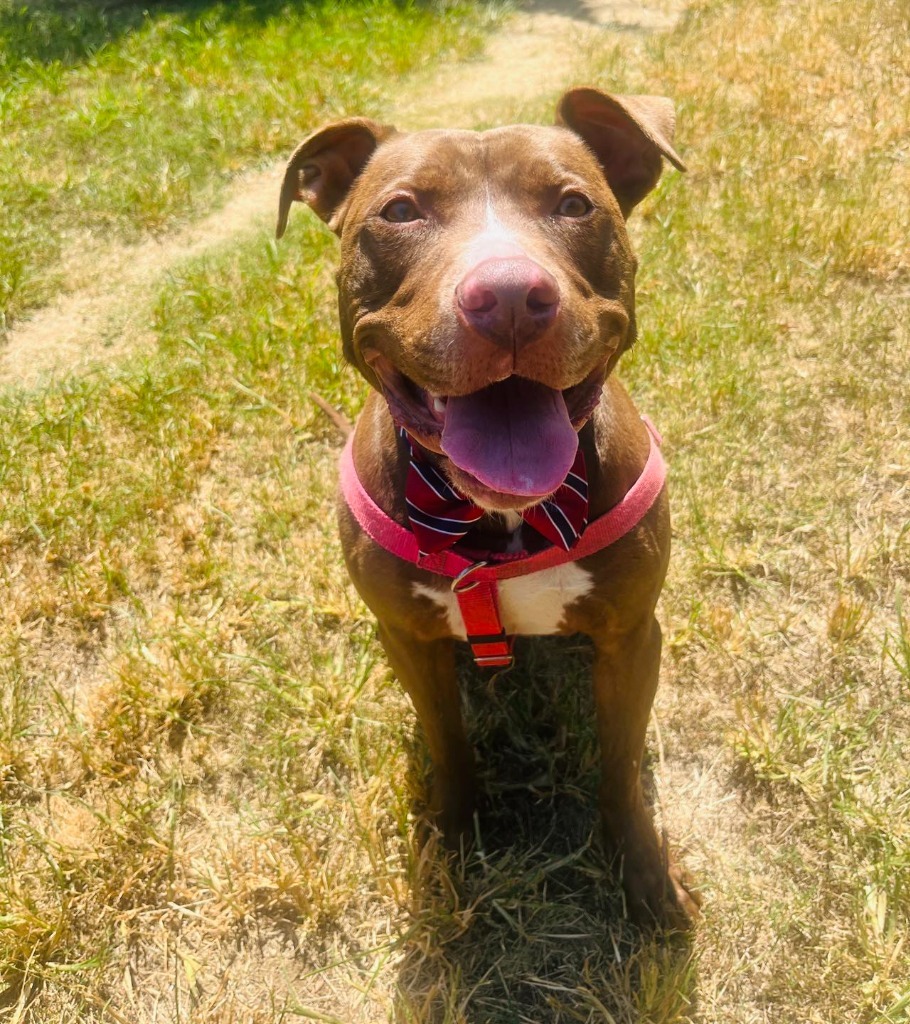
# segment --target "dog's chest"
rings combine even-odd
[[[593,576],[573,562],[527,575],[500,581],[498,585],[499,611],[503,627],[509,635],[545,635],[558,633],[567,608],[576,601],[590,594],[593,588]],[[449,587],[439,588],[418,583],[413,585],[416,596],[428,598],[445,611],[452,635],[460,640],[467,637],[456,597]]]

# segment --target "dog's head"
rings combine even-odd
[[[387,399],[393,418],[424,447],[442,456],[441,465],[457,488],[488,509],[521,508],[540,500],[560,486],[573,462],[579,430],[596,407],[605,378],[635,336],[634,279],[636,264],[625,227],[626,216],[659,181],[663,158],[684,169],[671,144],[674,117],[671,102],[659,97],[617,97],[586,88],[568,91],[559,102],[556,127],[518,125],[481,132],[433,130],[407,134],[360,117],[333,123],[305,139],[290,159],[282,188],[278,225],[280,238],[293,201],[304,201],[340,235],[339,306],[345,355]]]

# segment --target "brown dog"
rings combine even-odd
[[[621,502],[642,473],[650,452],[650,435],[612,369],[635,338],[634,289],[635,263],[624,220],[660,178],[663,157],[684,170],[671,145],[674,115],[668,99],[610,96],[591,89],[574,89],[561,98],[555,127],[513,126],[481,132],[436,130],[408,134],[358,117],[331,124],[304,140],[290,159],[281,194],[278,235],[283,233],[292,201],[305,201],[340,236],[339,309],[345,356],[373,386],[353,437],[353,470],[363,489],[399,533],[413,528],[410,475],[431,467],[475,518],[452,550],[484,564],[544,550],[552,543],[522,518],[560,488],[581,451],[586,466],[589,523]],[[595,644],[594,688],[602,762],[600,804],[606,849],[617,865],[634,916],[683,925],[697,909],[679,871],[658,839],[642,795],[640,771],[646,727],[658,679],[661,635],[654,611],[667,566],[670,537],[667,495],[659,484],[657,497],[622,539],[586,557],[501,581],[491,600],[505,634],[588,634]],[[471,830],[476,797],[472,753],[463,728],[452,643],[468,633],[449,577],[420,567],[376,542],[346,501],[341,502],[340,528],[348,568],[356,587],[375,615],[391,666],[413,701],[427,738],[434,768],[431,808],[450,843]],[[473,637],[474,651],[503,652],[498,636]]]

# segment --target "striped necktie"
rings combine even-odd
[[[409,443],[410,463],[406,484],[406,501],[410,525],[422,554],[431,554],[455,545],[484,516],[484,511],[454,489],[445,478],[422,454],[420,447],[402,429],[401,434]],[[584,456],[579,446],[573,465],[563,484],[547,499],[521,512],[523,520],[553,544],[569,551],[587,525],[588,493]]]

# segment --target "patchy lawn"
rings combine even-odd
[[[386,83],[433,59],[472,51],[478,43],[478,12],[456,2],[443,10],[426,5],[378,0],[290,2],[286,0],[174,0],[157,4],[112,3],[0,0],[0,207],[0,329],[71,282],[90,261],[91,248],[112,236],[133,240],[209,211],[233,175],[266,158],[284,154],[313,124],[349,109],[376,110]]]
[[[311,388],[353,416],[363,387],[339,362],[332,289],[333,237],[300,210],[280,247],[264,235],[174,271],[156,299],[156,350],[32,391],[8,389],[0,402],[0,580],[2,839],[0,843],[0,947],[10,1016],[37,1021],[376,1022],[882,1022],[910,1020],[906,943],[910,876],[910,609],[910,448],[908,303],[910,35],[902,3],[718,2],[693,6],[675,30],[600,53],[579,52],[578,80],[676,97],[688,177],[669,173],[638,216],[640,340],[622,374],[664,434],[672,471],[676,543],[662,610],[667,647],[648,764],[659,815],[705,892],[705,917],[691,941],[646,938],[628,924],[595,840],[596,753],[582,643],[522,643],[519,668],[490,685],[465,673],[472,725],[493,812],[481,824],[481,853],[451,866],[412,844],[426,761],[409,706],[386,671],[371,622],[345,580],[332,519],[338,436],[306,395]],[[387,70],[370,65],[364,99],[381,94]],[[347,8],[316,8],[313,17],[348,17]]]

